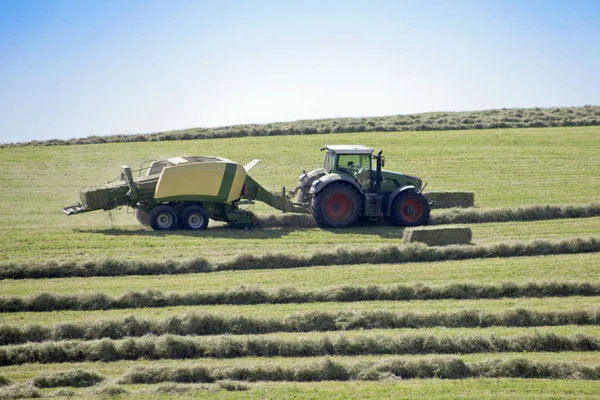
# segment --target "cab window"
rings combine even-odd
[[[332,153],[328,151],[326,154],[324,164],[324,171],[328,173],[332,171],[334,166],[334,157]]]
[[[338,169],[341,171],[353,176],[365,190],[369,190],[370,185],[371,165],[371,157],[367,154],[340,154],[338,157]]]

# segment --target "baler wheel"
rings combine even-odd
[[[184,229],[191,230],[202,230],[206,229],[209,221],[209,218],[205,210],[199,206],[194,205],[184,208],[182,214],[182,218],[181,223]]]
[[[163,230],[173,230],[177,228],[178,222],[177,214],[173,207],[166,205],[161,205],[154,208],[150,213],[150,224],[153,229],[158,231]]]

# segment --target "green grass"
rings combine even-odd
[[[262,399],[273,398],[294,399],[298,398],[309,399],[367,399],[374,398],[397,399],[447,399],[451,397],[459,397],[463,399],[539,399],[596,399],[600,387],[600,383],[595,381],[580,381],[536,379],[483,378],[479,379],[451,380],[434,379],[379,382],[340,382],[294,383],[272,382],[245,383],[251,390],[234,392],[223,390],[217,390],[213,384],[188,384],[118,385],[129,393],[116,397],[120,399],[234,399]],[[94,389],[79,389],[69,388],[68,390],[85,397],[95,394]],[[155,391],[174,387],[188,391],[183,393],[171,392],[156,393]],[[59,391],[56,389],[46,389],[41,392],[49,396]]]
[[[245,392],[228,392],[224,391],[214,392],[203,390],[180,394],[133,394],[120,396],[124,399],[201,399],[205,398],[230,399],[259,399],[274,398],[294,399],[298,398],[309,399],[371,399],[375,398],[396,399],[446,399],[450,398],[473,399],[539,399],[596,399],[600,388],[600,382],[538,379],[509,379],[505,378],[493,379],[481,379],[449,380],[434,379],[387,382],[330,382],[308,383],[249,383],[250,390]],[[141,385],[123,385],[131,391],[140,390]],[[163,383],[158,385],[144,385],[145,388],[166,386]]]
[[[536,379],[483,378],[479,379],[451,380],[434,379],[379,382],[340,382],[294,383],[272,382],[245,383],[251,390],[234,392],[223,390],[217,390],[213,384],[188,384],[118,385],[130,393],[118,396],[119,399],[233,399],[259,399],[275,398],[292,399],[300,398],[307,399],[367,399],[374,398],[397,399],[447,399],[451,397],[458,397],[462,399],[542,399],[596,399],[600,387],[600,383],[595,381],[580,381]],[[82,396],[88,396],[94,393],[94,389],[79,389],[69,388],[69,390]],[[155,393],[155,391],[173,387],[189,390],[183,393],[171,392]],[[56,394],[57,389],[46,389],[41,392],[48,395]]]
[[[0,148],[0,263],[102,259],[110,257],[138,260],[181,260],[200,256],[219,263],[242,253],[282,252],[300,254],[344,248],[366,248],[401,243],[402,230],[392,226],[370,226],[338,231],[314,229],[266,229],[243,232],[213,225],[201,233],[156,233],[143,228],[126,211],[99,212],[67,217],[60,210],[77,200],[80,187],[103,183],[118,176],[120,164],[136,166],[142,161],[179,155],[219,155],[244,163],[258,157],[264,161],[251,172],[254,178],[271,190],[294,186],[301,170],[320,167],[323,155],[317,149],[329,143],[360,143],[384,149],[386,168],[422,177],[431,191],[458,190],[475,192],[475,205],[483,208],[524,206],[534,204],[580,204],[597,202],[600,185],[598,163],[600,127],[572,127],[431,132],[393,132],[226,139],[48,147]],[[236,271],[178,276],[146,276],[0,281],[1,295],[21,296],[46,291],[62,293],[101,292],[116,296],[128,290],[158,289],[164,291],[223,290],[246,284],[270,288],[289,286],[302,290],[337,285],[420,283],[431,285],[459,282],[499,283],[558,280],[597,281],[600,271],[600,253],[383,265],[360,265],[271,270]],[[585,381],[492,379],[445,381],[435,380],[399,382],[271,383],[250,384],[250,391],[236,392],[202,390],[179,396],[272,398],[291,397],[371,398],[376,397],[412,398],[462,397],[481,398],[598,397],[600,383]],[[566,298],[337,303],[241,306],[185,307],[87,312],[74,311],[0,314],[0,323],[53,325],[60,322],[91,321],[127,317],[161,319],[195,310],[260,317],[283,316],[296,312],[385,309],[395,311],[452,312],[467,308],[499,313],[514,308],[551,311],[598,309],[597,297],[570,297]],[[597,235],[600,230],[600,217],[591,218],[470,225],[474,244],[486,244]],[[25,382],[41,374],[83,367],[116,378],[129,369],[148,365],[181,366],[195,365],[198,360],[163,360],[159,361],[40,365],[36,364],[0,368],[0,374],[16,382]],[[423,334],[459,336],[472,335],[511,335],[531,332],[599,335],[598,326],[558,326],[554,327],[465,329],[431,328],[418,330]],[[462,357],[465,361],[522,358],[544,361],[575,361],[590,365],[600,365],[599,352],[560,353],[473,354]],[[380,334],[394,336],[417,331],[405,329],[319,333],[276,333],[265,336],[300,338],[332,337]],[[232,365],[269,365],[273,363],[307,363],[307,359],[249,358],[237,360],[202,359],[202,364],[217,367]],[[136,394],[122,398],[179,398],[168,395]],[[334,357],[350,363],[385,357]],[[253,208],[256,213],[277,212],[259,203]],[[153,386],[125,385],[126,390],[150,390]],[[89,396],[92,392],[75,390]],[[45,395],[57,389],[45,389]]]
[[[7,188],[0,193],[0,251],[6,261],[78,259],[113,257],[140,258],[156,257],[178,259],[201,255],[223,260],[241,252],[284,250],[291,253],[309,252],[320,248],[370,246],[401,240],[402,231],[394,227],[372,227],[340,231],[272,229],[248,232],[225,229],[210,229],[199,234],[181,233],[155,233],[141,228],[132,216],[120,211],[109,213],[98,212],[68,217],[59,212],[63,207],[77,201],[79,188],[104,182],[117,176],[121,164],[138,165],[141,161],[177,155],[206,154],[222,155],[242,163],[258,157],[264,162],[252,172],[253,177],[272,190],[294,185],[301,170],[321,166],[323,154],[317,150],[324,144],[336,142],[361,143],[385,149],[387,168],[421,176],[432,190],[463,190],[476,192],[476,205],[480,207],[518,206],[532,204],[590,203],[597,200],[600,182],[597,164],[600,143],[596,140],[600,127],[524,129],[438,132],[362,133],[331,136],[323,135],[223,139],[148,143],[124,143],[76,146],[8,148],[0,149],[0,187]],[[600,230],[600,217],[582,220],[545,221],[541,223],[508,223],[474,227],[474,243],[537,237],[551,237],[555,235],[579,235]],[[255,212],[273,212],[266,205],[256,205]]]

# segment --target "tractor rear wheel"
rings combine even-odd
[[[206,229],[209,221],[209,218],[205,210],[199,206],[193,205],[187,207],[183,209],[181,223],[184,229],[191,230],[202,230]]]
[[[173,207],[166,205],[161,205],[154,208],[150,213],[150,224],[153,229],[158,231],[161,230],[173,230],[177,228],[178,222],[177,214]]]
[[[426,197],[420,193],[412,191],[398,195],[393,201],[391,209],[391,215],[392,219],[397,225],[406,226],[417,226],[424,225],[428,220],[430,213],[430,208],[429,203]]]
[[[342,183],[332,183],[313,196],[312,203],[312,213],[315,220],[319,226],[326,228],[340,228],[349,227],[355,224],[361,213],[362,207],[362,201],[358,192],[348,184]]]

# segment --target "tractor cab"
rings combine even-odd
[[[376,190],[377,176],[381,177],[381,168],[384,163],[384,159],[380,152],[376,157],[372,155],[374,149],[360,145],[331,145],[320,148],[327,151],[324,164],[324,171],[327,173],[338,173],[346,175],[357,181],[366,193]],[[375,159],[378,167],[375,171],[373,168],[373,159]]]
[[[429,201],[421,192],[423,186],[420,178],[398,172],[383,170],[385,160],[381,151],[375,154],[373,148],[360,145],[328,145],[320,149],[326,152],[323,167],[309,172],[303,171],[299,178],[299,185],[290,194],[298,193],[298,203],[309,209],[318,225],[322,227],[337,228],[352,226],[360,218],[367,218],[374,221],[384,217],[396,224],[404,226],[414,226],[426,224],[430,212]]]

